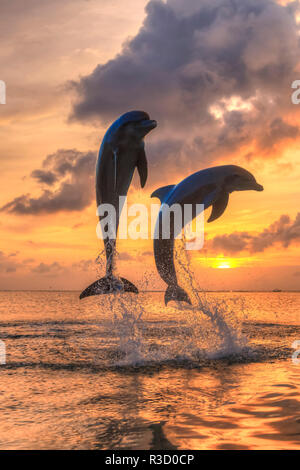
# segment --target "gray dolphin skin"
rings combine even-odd
[[[96,195],[97,207],[102,204],[111,204],[116,209],[116,222],[115,233],[117,233],[121,211],[119,207],[119,196],[126,196],[136,167],[140,177],[141,187],[144,187],[147,179],[147,163],[144,145],[144,137],[157,126],[156,120],[151,120],[148,114],[142,111],[131,111],[124,114],[113,123],[107,131],[104,137],[100,149],[96,169]],[[131,292],[138,293],[136,286],[126,279],[114,277],[116,239],[106,237],[104,241],[106,257],[106,276],[98,280],[85,289],[80,295],[80,299],[90,296],[115,292]],[[105,227],[101,226],[103,233]]]
[[[165,304],[172,300],[183,301],[192,304],[188,295],[178,284],[174,262],[174,239],[179,234],[174,232],[174,225],[170,217],[170,237],[163,239],[162,232],[163,206],[167,204],[170,208],[173,204],[179,204],[183,210],[184,204],[191,204],[193,209],[191,220],[196,216],[196,204],[203,204],[205,210],[212,205],[212,212],[207,222],[212,222],[221,216],[227,207],[230,193],[237,191],[253,190],[258,191],[263,191],[263,187],[257,183],[253,175],[243,168],[233,165],[225,165],[206,169],[195,173],[191,175],[178,184],[162,187],[153,192],[151,197],[156,197],[160,199],[162,205],[159,212],[156,224],[156,228],[158,236],[154,240],[154,251],[156,267],[160,276],[168,286],[165,293]],[[181,230],[185,224],[182,222]],[[190,220],[185,220],[186,224]]]

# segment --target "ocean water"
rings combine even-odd
[[[6,364],[0,365],[0,449],[295,449],[300,448],[300,365],[292,363],[292,343],[300,338],[300,293],[198,293],[194,307],[172,304],[165,308],[162,293],[151,293],[99,296],[79,301],[77,292],[0,292],[0,339],[6,344]]]

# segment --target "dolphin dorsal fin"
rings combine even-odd
[[[177,185],[169,185],[167,186],[166,186],[159,188],[156,190],[151,194],[151,198],[155,197],[159,198],[162,203],[168,193],[172,191],[171,190]]]
[[[221,216],[224,212],[225,211],[228,204],[229,198],[229,193],[225,192],[222,192],[221,194],[213,205],[212,210],[212,212],[207,222],[211,222],[215,220]]]

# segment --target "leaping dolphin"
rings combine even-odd
[[[203,204],[205,210],[212,205],[212,212],[207,222],[212,222],[221,216],[224,212],[228,204],[229,194],[235,191],[241,191],[250,190],[263,191],[263,186],[259,185],[252,174],[243,168],[233,165],[226,165],[206,169],[195,173],[191,175],[176,185],[171,185],[159,188],[152,193],[151,197],[156,197],[160,199],[162,205],[159,212],[156,224],[156,229],[158,237],[154,239],[154,251],[156,267],[160,276],[168,286],[165,293],[165,304],[172,300],[184,301],[191,304],[188,294],[178,284],[174,262],[174,239],[179,234],[174,232],[174,224],[170,223],[170,236],[167,240],[162,237],[162,224],[163,212],[162,208],[166,204],[170,207],[174,204],[179,204],[183,210],[185,204],[191,204],[193,208],[193,214],[190,219],[183,222],[189,223],[199,212],[196,215],[195,208],[195,204]]]
[[[144,137],[153,129],[157,126],[156,120],[150,120],[148,113],[141,111],[132,111],[122,115],[113,123],[107,131],[104,137],[100,149],[96,169],[96,195],[97,207],[102,204],[110,204],[115,207],[116,215],[116,220],[115,235],[117,233],[120,215],[122,208],[119,208],[119,196],[126,196],[134,173],[135,167],[137,167],[140,177],[141,187],[144,187],[147,179],[147,163],[144,145]],[[119,279],[114,275],[116,239],[106,237],[104,241],[106,257],[106,276],[98,280],[85,289],[80,295],[80,299],[93,295],[124,291],[138,293],[136,286],[129,281],[123,278]]]

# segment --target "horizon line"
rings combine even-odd
[[[222,289],[220,290],[197,290],[197,292],[208,293],[229,292],[254,293],[275,293],[290,292],[299,293],[300,290],[286,289],[261,290],[233,289],[234,290],[226,289]],[[0,292],[81,292],[81,290],[77,289],[0,289]],[[140,289],[139,293],[164,293],[166,290],[142,290]]]

